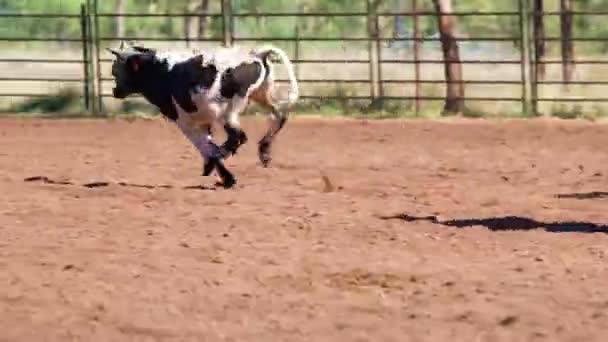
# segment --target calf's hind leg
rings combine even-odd
[[[274,140],[279,132],[284,126],[288,119],[288,113],[286,108],[284,111],[280,110],[278,105],[273,102],[270,90],[273,87],[267,83],[258,89],[251,97],[254,101],[270,111],[269,126],[267,132],[258,143],[258,156],[263,166],[268,167],[272,159],[272,145]]]
[[[272,106],[271,110],[269,128],[267,132],[263,137],[258,143],[258,155],[261,162],[264,167],[268,167],[272,159],[272,147],[274,140],[279,132],[284,126],[287,120],[287,116],[283,113],[279,111],[276,107]]]

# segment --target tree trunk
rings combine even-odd
[[[560,16],[561,28],[561,44],[562,66],[562,76],[565,83],[566,89],[572,78],[574,66],[574,49],[572,39],[572,9],[570,0],[560,0],[561,10]]]
[[[207,23],[207,17],[205,16],[208,12],[209,6],[209,0],[201,0],[200,9],[200,13],[204,15],[199,17],[198,36],[199,40],[205,38],[206,27]]]
[[[545,64],[543,64],[543,60],[545,55],[545,40],[543,8],[543,0],[534,0],[534,5],[533,26],[534,34],[535,72],[535,81],[542,81],[545,76]]]
[[[115,19],[115,25],[116,29],[115,33],[116,37],[124,37],[125,35],[125,17],[121,16],[116,16]],[[116,14],[124,14],[125,10],[126,0],[116,0],[115,7],[116,5],[115,10]]]
[[[459,50],[455,35],[456,27],[456,19],[452,14],[452,0],[433,0],[438,18],[438,25],[445,65],[446,91],[446,96],[444,112],[459,115],[463,114],[465,109],[465,103],[464,99],[465,93],[465,87],[462,78],[462,66],[460,62]]]

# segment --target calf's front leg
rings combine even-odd
[[[227,140],[221,145],[220,149],[224,157],[236,154],[240,146],[246,143],[248,139],[246,134],[241,128],[239,120],[240,113],[243,112],[247,105],[247,98],[235,95],[231,100],[226,109],[224,115],[225,124],[224,125],[224,129],[227,135]]]
[[[191,119],[187,114],[179,113],[176,123],[182,132],[189,140],[199,152],[204,161],[203,172],[203,176],[209,176],[213,170],[217,170],[219,175],[222,180],[222,185],[226,188],[231,188],[236,184],[236,180],[234,176],[224,165],[222,159],[222,154],[219,147],[212,142],[211,125],[206,125],[201,128],[196,128]]]

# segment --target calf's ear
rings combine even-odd
[[[198,54],[190,58],[190,62],[193,64],[202,65],[204,58],[202,54]]]
[[[119,59],[124,59],[123,55],[118,51],[115,50],[111,48],[106,48],[107,50],[113,54]]]

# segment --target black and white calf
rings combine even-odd
[[[265,167],[269,165],[271,158],[271,148],[274,138],[287,122],[289,106],[295,103],[298,98],[298,87],[292,64],[286,54],[281,49],[271,46],[265,46],[249,52],[248,56],[243,58],[236,54],[232,55],[228,53],[227,57],[213,57],[211,64],[221,65],[220,98],[230,100],[225,112],[225,129],[229,137],[227,143],[229,151],[233,147],[235,153],[240,145],[239,139],[246,136],[240,127],[239,120],[239,115],[251,100],[269,110],[270,124],[267,132],[258,143],[258,153],[260,160]],[[270,58],[273,53],[277,55],[286,68],[290,84],[287,101],[281,101],[274,96],[276,88],[272,64]]]
[[[252,51],[244,57],[229,56],[222,61],[216,57],[206,58],[202,53],[183,57],[173,53],[159,53],[155,50],[139,46],[121,44],[120,50],[109,49],[116,57],[112,66],[112,74],[115,80],[113,97],[123,99],[132,94],[141,94],[149,102],[158,107],[163,116],[175,123],[201,154],[204,160],[203,175],[207,176],[216,168],[226,188],[231,187],[237,182],[232,174],[223,164],[222,159],[236,153],[239,147],[247,141],[247,136],[240,126],[239,116],[251,100],[270,110],[270,125],[267,132],[259,142],[258,155],[263,165],[267,167],[271,159],[271,147],[274,138],[284,125],[287,119],[289,105],[294,104],[298,97],[298,88],[291,63],[283,51],[274,47],[266,47]],[[275,52],[286,66],[290,81],[289,99],[284,103],[274,98],[275,89],[274,78],[270,56]],[[225,143],[219,147],[212,142],[211,126],[217,122],[223,122],[228,137]]]

